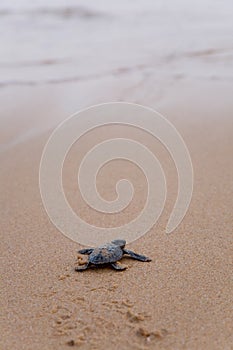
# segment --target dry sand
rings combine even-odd
[[[208,85],[203,84],[196,89],[180,83],[179,89],[168,94],[167,103],[160,111],[169,117],[184,137],[191,154],[195,176],[194,192],[190,208],[182,223],[171,236],[166,236],[164,229],[176,194],[177,182],[175,169],[166,152],[147,135],[128,129],[129,136],[147,144],[158,156],[164,167],[168,182],[168,197],[165,210],[157,225],[144,237],[130,245],[130,249],[146,254],[153,259],[150,264],[123,259],[129,267],[127,271],[118,273],[111,269],[88,270],[84,273],[73,272],[77,256],[76,251],[80,246],[63,236],[50,222],[42,205],[38,184],[38,169],[42,150],[50,132],[27,139],[4,150],[1,155],[1,249],[2,253],[1,340],[1,349],[66,349],[70,347],[84,349],[232,349],[233,340],[232,335],[232,227],[233,221],[232,170],[232,116],[233,106],[229,91],[229,85],[216,82]],[[123,216],[118,218],[117,224],[131,218],[140,210],[143,199],[143,177],[132,171],[131,166],[124,164],[135,185],[137,199]],[[71,159],[67,161],[64,181],[70,202],[75,205],[75,195],[80,200],[71,181],[74,172]],[[112,173],[121,175],[121,164],[116,164],[115,168],[103,170],[102,177],[103,185]],[[4,129],[6,143],[12,139],[13,132],[17,133],[18,126],[8,124]],[[80,204],[81,214],[85,219],[95,220],[88,208]],[[84,153],[91,143],[87,136],[77,148]],[[115,193],[111,187],[103,189],[102,194],[108,198]],[[110,132],[122,135],[123,131],[119,130]],[[103,218],[101,226],[108,222]],[[110,220],[109,226],[117,223]],[[204,95],[208,90],[208,98]]]

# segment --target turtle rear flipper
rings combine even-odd
[[[89,262],[83,265],[80,265],[75,267],[75,271],[79,271],[80,272],[85,270],[90,266]]]
[[[126,269],[127,267],[116,262],[115,263],[111,263],[111,265],[115,270],[122,271]]]
[[[138,254],[133,252],[133,251],[127,249],[123,249],[123,253],[128,255],[132,258],[140,261],[147,262],[151,261],[151,259],[150,258],[143,255]]]

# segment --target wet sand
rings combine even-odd
[[[174,167],[166,152],[152,141],[149,136],[131,130],[127,131],[130,136],[150,146],[160,159],[166,172],[168,184],[168,196],[165,209],[158,223],[148,234],[130,245],[131,249],[152,257],[152,262],[147,264],[127,259],[122,262],[130,267],[124,272],[118,273],[111,269],[89,270],[84,273],[73,272],[77,257],[76,250],[81,247],[60,234],[49,220],[42,205],[38,184],[38,169],[42,150],[50,132],[35,136],[10,147],[1,154],[1,181],[3,185],[1,197],[2,302],[1,349],[67,349],[72,346],[84,349],[116,348],[128,349],[230,349],[232,345],[232,225],[233,221],[232,212],[232,116],[233,106],[228,94],[230,86],[216,82],[208,85],[208,98],[204,98],[206,86],[202,85],[202,90],[187,88],[187,84],[180,84],[175,100],[168,96],[167,103],[160,111],[168,116],[184,137],[192,158],[195,177],[193,197],[189,210],[183,221],[173,234],[167,236],[164,231],[176,192],[177,181]],[[75,187],[70,180],[74,176],[72,161],[67,160],[64,182],[70,202],[75,205]],[[137,199],[124,216],[120,217],[116,223],[132,218],[140,209],[141,202]],[[139,173],[131,179],[140,190],[144,184]],[[81,213],[85,219],[93,219],[86,206],[80,205]],[[12,131],[17,132],[17,126],[8,126],[5,141],[12,139]],[[87,137],[78,148],[84,152],[91,145]],[[102,175],[103,184],[112,170],[108,168]],[[112,189],[103,189],[103,196],[111,197]],[[121,174],[119,163],[113,172]],[[130,166],[124,168],[132,172]],[[140,199],[140,191],[136,194]],[[171,91],[171,97],[176,93]],[[101,225],[106,223],[104,218]]]

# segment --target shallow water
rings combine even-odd
[[[164,112],[163,108],[172,100],[182,99],[185,91],[191,96],[193,87],[197,90],[207,92],[209,101],[219,95],[231,95],[233,79],[233,45],[232,41],[233,25],[232,19],[233,11],[233,4],[231,0],[218,1],[208,0],[197,0],[191,3],[184,0],[169,1],[139,0],[134,1],[126,0],[111,1],[103,0],[92,1],[88,0],[53,0],[49,2],[42,0],[37,0],[32,3],[28,0],[7,1],[3,0],[0,4],[0,26],[1,38],[0,65],[1,142],[3,151],[54,126],[79,109],[98,103],[113,101],[128,101],[147,105]],[[17,135],[9,133],[6,139],[4,130],[15,128],[15,120],[19,122]],[[214,85],[218,84],[214,97],[205,84]],[[222,93],[222,84],[228,84]]]
[[[220,1],[200,0],[191,3],[183,0],[167,1],[138,0],[133,2],[129,0],[112,1],[100,0],[94,2],[89,0],[73,1],[49,1],[34,1],[33,6],[29,0],[10,1],[1,1],[0,8],[0,25],[2,50],[0,56],[0,87],[13,86],[31,86],[95,80],[104,77],[132,74],[136,72],[141,75],[156,74],[165,78],[169,76],[176,78],[183,77],[187,75],[200,79],[232,79],[233,65],[232,25],[233,3],[229,0]]]

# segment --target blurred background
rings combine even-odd
[[[233,4],[231,0],[198,0],[194,1],[172,0],[126,0],[111,1],[103,0],[52,0],[48,1],[42,0],[31,1],[27,0],[8,1],[2,0],[0,4],[0,24],[1,40],[0,63],[0,87],[1,123],[5,131],[12,128],[12,118],[19,126],[17,140],[27,137],[51,127],[79,109],[96,103],[112,101],[126,101],[144,104],[165,112],[168,105],[178,101],[197,98],[199,102],[207,98],[211,100],[224,90],[224,96],[230,100],[232,95],[233,67]],[[17,142],[16,135],[12,136],[11,142]],[[28,125],[25,129],[21,128],[24,122]],[[3,142],[4,149],[8,146]]]

